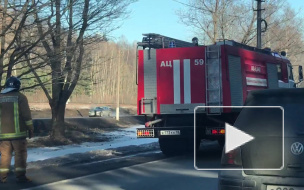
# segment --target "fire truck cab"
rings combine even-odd
[[[157,34],[150,33],[144,35],[143,41],[138,44],[139,48],[137,58],[137,82],[138,86],[137,109],[138,115],[149,115],[153,118],[145,123],[145,128],[137,128],[137,138],[159,138],[160,147],[164,154],[168,155],[181,153],[189,150],[193,150],[194,143],[198,146],[202,139],[218,140],[219,144],[223,146],[225,130],[225,122],[233,124],[239,112],[229,108],[220,108],[223,106],[243,106],[245,100],[249,91],[263,89],[288,88],[295,88],[291,62],[284,55],[273,52],[269,49],[260,49],[228,40],[221,41],[211,45],[205,45],[199,46],[195,43],[186,42]],[[196,142],[193,141],[194,133],[196,134]],[[221,107],[204,107],[206,106],[219,106]],[[194,122],[194,112],[196,120]],[[197,106],[203,106],[198,109]],[[194,132],[194,123],[196,126]]]

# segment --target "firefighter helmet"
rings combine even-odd
[[[193,38],[192,39],[192,43],[196,46],[198,46],[198,39],[199,38],[195,37]]]
[[[5,89],[1,91],[3,92],[0,93],[6,93],[12,91],[16,91],[16,90],[18,91],[20,89],[21,83],[19,79],[16,77],[12,76],[8,78],[5,83]]]

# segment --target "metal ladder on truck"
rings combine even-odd
[[[206,79],[206,106],[222,106],[222,79],[221,70],[221,54],[220,50],[221,46],[217,45],[210,45],[212,46],[207,46],[205,59],[206,59],[205,73]],[[205,112],[209,115],[220,115],[223,109],[219,108],[207,108]]]

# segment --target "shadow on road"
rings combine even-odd
[[[0,184],[0,189],[19,189],[32,188],[38,185],[37,189],[88,189],[93,190],[101,189],[122,190],[163,189],[167,190],[186,189],[217,189],[217,171],[196,171],[193,165],[194,161],[193,154],[174,157],[167,157],[159,153],[144,154],[133,157],[126,157],[122,159],[114,159],[104,162],[97,162],[93,164],[80,162],[76,165],[70,165],[54,167],[48,167],[40,169],[32,169],[28,170],[28,176],[34,180],[31,184],[16,184],[12,173],[10,176],[7,184]],[[215,142],[203,142],[200,149],[197,153],[197,167],[220,167],[221,147]],[[46,184],[52,183],[56,182],[53,186],[39,186]],[[75,179],[71,181],[58,182],[67,179]],[[81,177],[90,175],[89,178],[85,177]],[[197,188],[194,184],[198,185]],[[152,184],[157,186],[151,186]]]
[[[204,141],[206,142],[202,142],[199,150],[196,155],[196,162],[195,164],[197,168],[210,168],[208,169],[215,168],[220,168],[221,166],[220,164],[222,151],[222,147],[218,145],[219,144],[215,141]]]

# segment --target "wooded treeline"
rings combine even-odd
[[[118,42],[108,41],[102,41],[89,44],[85,47],[86,51],[84,56],[82,72],[78,84],[75,89],[68,102],[80,103],[115,104],[117,96],[118,68],[120,65],[120,103],[125,104],[136,104],[137,93],[136,78],[136,59],[135,61],[136,53],[136,43],[131,44],[122,36]],[[44,103],[48,101],[44,93],[39,86],[33,89],[29,89],[25,91],[30,102],[37,102]]]

